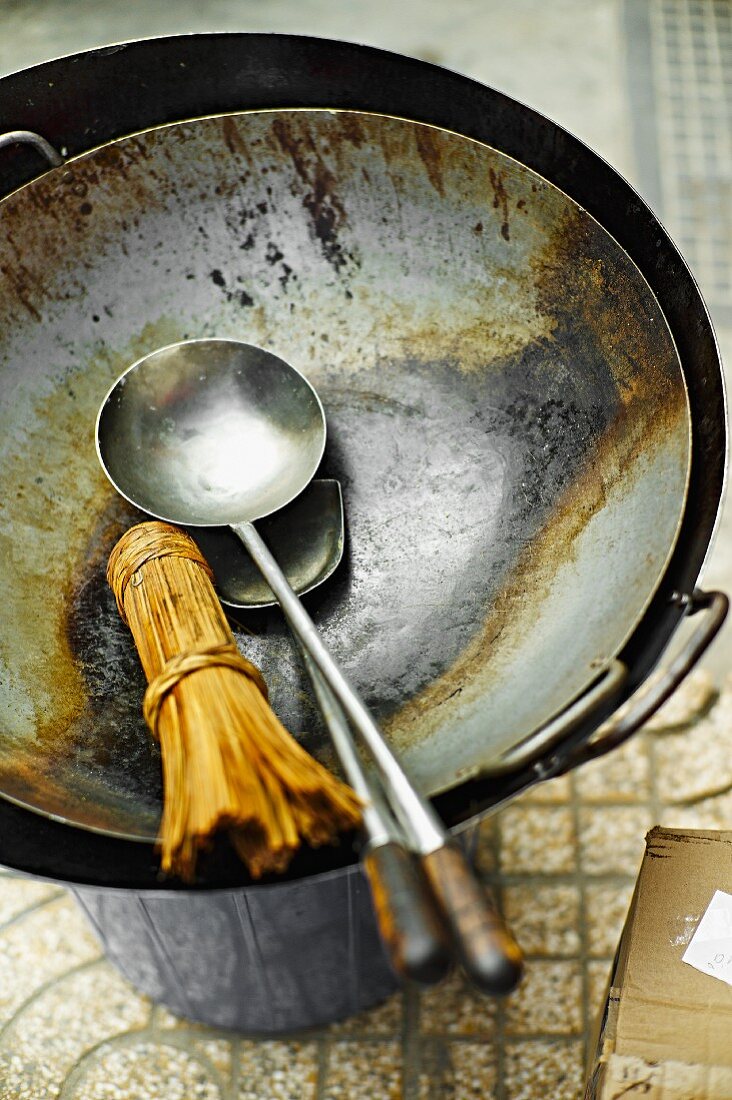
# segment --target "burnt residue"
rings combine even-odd
[[[265,254],[265,260],[271,265],[275,265],[284,259],[284,254],[277,246],[274,242],[269,242]]]
[[[578,208],[567,214],[554,237],[551,249],[533,259],[539,309],[553,316],[553,338],[557,343],[574,332],[586,331],[597,350],[599,368],[589,377],[588,385],[595,388],[601,375],[617,388],[622,411],[636,423],[632,439],[624,432],[625,446],[632,445],[632,457],[648,431],[651,438],[664,436],[688,409],[683,376],[672,340],[650,290],[618,247],[610,247],[601,227]]]
[[[0,268],[0,272],[13,288],[16,297],[34,321],[40,322],[41,318],[40,310],[33,300],[38,298],[29,284],[28,280],[24,278],[22,269],[13,264],[13,266],[2,264]]]
[[[242,286],[238,285],[231,286],[227,284],[226,278],[221,270],[217,268],[210,271],[210,276],[211,280],[217,287],[221,288],[227,301],[235,303],[242,307],[251,307],[255,304],[254,299]],[[240,283],[243,281],[242,277],[237,277],[236,283]]]
[[[293,270],[288,264],[283,262],[281,268],[281,273],[278,278],[279,283],[282,288],[283,292],[287,292],[288,287],[291,279],[297,280],[297,277]]]
[[[445,188],[443,177],[442,152],[442,144],[434,140],[435,131],[425,127],[415,127],[415,139],[417,151],[424,166],[430,182],[438,194],[444,198]]]
[[[492,167],[489,170],[489,179],[494,196],[493,201],[493,208],[500,213],[501,219],[500,233],[504,240],[510,241],[509,214],[509,197],[505,186],[503,174]]]
[[[241,136],[240,131],[235,119],[231,116],[224,116],[221,120],[222,131],[224,140],[228,151],[232,154],[242,158],[248,159],[249,153],[247,145]]]
[[[70,586],[66,624],[68,644],[80,667],[85,683],[86,705],[83,718],[74,728],[74,755],[91,771],[100,769],[110,787],[159,793],[159,751],[153,745],[142,717],[141,702],[146,684],[129,630],[122,621],[106,578],[106,565],[113,546],[129,527],[149,518],[119,498],[113,495],[90,531],[87,543]]]
[[[344,209],[338,198],[328,190],[330,181],[328,172],[316,169],[312,190],[304,197],[303,202],[310,214],[314,231],[322,246],[324,256],[338,273],[353,259],[347,255],[338,239],[338,228],[344,216]]]
[[[339,239],[339,231],[347,221],[346,209],[340,197],[336,177],[321,154],[317,139],[299,119],[276,118],[272,125],[272,131],[283,152],[289,156],[299,178],[306,189],[302,202],[309,215],[313,233],[320,243],[324,257],[338,274],[356,262],[353,254],[342,245]]]
[[[533,385],[517,371],[517,400],[510,414],[512,431],[521,431],[522,420],[532,420],[538,430],[543,417],[554,427],[544,445],[552,459],[567,462],[567,476],[544,498],[549,507],[542,511],[540,487],[546,482],[541,450],[525,439],[520,448],[528,477],[519,486],[527,501],[522,522],[535,521],[534,529],[494,592],[485,621],[453,666],[393,717],[393,728],[404,748],[436,724],[424,719],[454,695],[456,687],[480,680],[483,692],[490,691],[491,655],[498,640],[519,650],[522,636],[536,630],[536,616],[530,610],[541,602],[562,566],[572,559],[577,537],[617,490],[632,491],[639,460],[661,448],[682,468],[688,464],[688,407],[682,374],[671,338],[650,294],[625,255],[610,243],[600,226],[580,210],[570,210],[557,226],[549,248],[531,259],[539,310],[551,321],[551,333],[523,354],[545,365],[535,384],[544,402],[551,401],[551,385],[556,386],[557,405],[532,406]],[[651,590],[626,593],[628,626],[640,614]],[[515,514],[520,526],[510,528],[514,548],[521,543],[521,507]],[[684,500],[681,495],[664,506],[680,515]],[[507,526],[514,518],[507,510]]]

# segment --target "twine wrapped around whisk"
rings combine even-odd
[[[133,527],[122,536],[110,555],[107,574],[122,619],[130,627],[148,683],[142,713],[160,743],[163,769],[164,806],[158,837],[162,869],[192,880],[198,852],[210,845],[213,832],[226,827],[237,851],[253,876],[284,870],[303,839],[314,846],[335,841],[339,833],[360,823],[360,802],[353,792],[308,754],[283,727],[269,706],[266,685],[258,669],[240,654],[213,587],[211,569],[188,534],[166,523],[151,521]]]

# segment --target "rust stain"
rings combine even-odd
[[[502,173],[491,167],[489,170],[489,178],[494,194],[493,205],[494,209],[500,212],[502,220],[500,229],[501,235],[505,241],[510,241],[509,220],[509,198],[506,190]]]
[[[49,301],[78,292],[83,298],[89,290],[83,268],[79,271],[69,239],[70,230],[82,236],[88,232],[89,215],[92,211],[88,196],[92,190],[97,196],[95,233],[103,244],[106,233],[118,235],[121,226],[125,233],[139,227],[139,210],[162,210],[174,189],[174,184],[165,184],[153,170],[143,174],[134,170],[138,162],[150,160],[143,140],[135,137],[123,149],[104,147],[67,169],[52,171],[3,200],[1,221],[2,233],[0,241],[9,251],[9,259],[0,269],[5,286],[0,285],[0,321],[12,325],[18,318],[17,304],[21,307],[20,320],[26,314],[40,322]],[[114,193],[114,203],[105,202],[105,197]],[[29,207],[39,211],[35,219]]]
[[[562,564],[573,559],[575,540],[615,492],[629,493],[641,471],[639,458],[671,443],[682,461],[688,460],[688,402],[682,376],[668,334],[650,320],[636,281],[628,280],[626,266],[606,249],[601,260],[597,256],[599,229],[580,210],[565,219],[550,249],[534,261],[533,270],[538,286],[540,308],[552,317],[552,329],[558,336],[567,326],[592,334],[601,349],[619,397],[618,415],[596,442],[591,459],[558,501],[549,519],[521,555],[473,639],[449,669],[392,715],[384,727],[400,750],[415,746],[433,734],[445,722],[444,706],[454,699],[455,713],[477,692],[481,696],[490,689],[491,651],[499,640],[504,646],[510,636],[515,644],[534,629],[538,603],[549,594]],[[601,385],[601,379],[589,378],[588,385]]]
[[[340,124],[340,130],[344,138],[352,145],[358,149],[369,143],[369,136],[361,121],[360,116],[354,112],[344,112],[339,116]]]
[[[225,116],[221,121],[222,131],[225,143],[230,153],[250,160],[250,153],[247,145],[240,133],[240,131],[233,117],[229,116]]]
[[[15,270],[7,265],[0,265],[0,271],[6,278],[12,286],[17,299],[23,306],[35,321],[41,321],[41,314],[32,299],[31,294],[32,293],[27,283],[23,279],[20,271]]]
[[[431,184],[441,197],[445,196],[441,150],[441,144],[434,141],[434,132],[426,128],[417,126],[414,131],[417,150],[424,166]]]
[[[57,383],[53,392],[31,403],[22,418],[17,445],[0,459],[0,477],[4,486],[15,486],[16,492],[0,501],[0,602],[3,608],[3,631],[0,637],[0,663],[11,676],[2,701],[5,737],[22,752],[23,743],[33,744],[33,753],[51,756],[61,753],[87,703],[83,674],[69,644],[67,616],[77,581],[76,569],[87,542],[89,526],[104,510],[114,493],[97,462],[92,431],[98,407],[111,382],[127,365],[151,349],[181,338],[179,327],[162,318],[157,325],[145,327],[127,347],[114,351],[104,350]]]

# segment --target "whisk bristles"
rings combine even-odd
[[[154,520],[129,529],[110,554],[107,573],[120,613],[132,632],[149,685],[144,702],[145,719],[161,745],[164,803],[158,838],[162,870],[192,881],[199,851],[210,847],[215,833],[224,828],[253,877],[284,870],[303,841],[313,846],[335,842],[340,833],[359,826],[361,803],[353,791],[317,761],[289,734],[269,706],[266,686],[257,668],[240,654],[213,587],[211,571],[194,542],[183,530]]]

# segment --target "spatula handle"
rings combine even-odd
[[[459,847],[451,842],[421,858],[422,866],[447,923],[457,955],[467,976],[483,992],[495,995],[509,993],[519,984],[523,971],[523,960],[521,951]]]
[[[446,934],[436,913],[434,902],[421,872],[413,857],[400,845],[392,841],[371,849],[363,858],[363,866],[369,880],[379,929],[394,967],[401,976],[422,985],[433,985],[447,975],[450,964],[450,954]]]
[[[362,863],[370,884],[377,922],[394,970],[403,978],[424,985],[435,984],[447,974],[451,961],[449,941],[444,923],[440,918],[423,874],[412,854],[405,849],[400,833],[374,783],[362,766],[343,712],[307,652],[303,650],[303,660],[312,683],[321,713],[348,781],[364,803],[361,830],[363,840]]]

